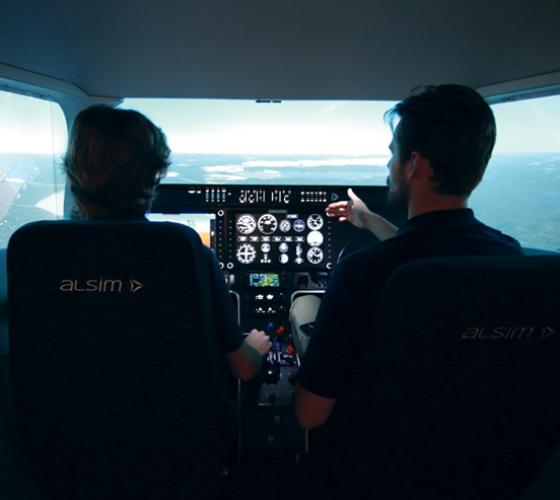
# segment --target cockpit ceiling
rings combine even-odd
[[[480,0],[460,1],[438,0],[162,0],[91,0],[83,2],[72,0],[20,0],[0,3],[0,63],[60,79],[75,84],[90,95],[142,97],[199,97],[327,99],[400,99],[418,84],[456,82],[478,87],[560,71],[560,2],[556,0]]]

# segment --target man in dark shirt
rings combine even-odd
[[[338,401],[343,401],[354,377],[360,377],[355,371],[367,335],[375,335],[373,328],[377,301],[388,278],[398,267],[412,260],[438,256],[520,254],[522,249],[517,241],[479,222],[467,205],[468,196],[481,180],[495,143],[496,131],[493,113],[481,96],[472,89],[457,85],[426,87],[421,93],[407,97],[386,114],[390,119],[401,118],[397,126],[393,127],[392,156],[388,165],[389,203],[408,208],[408,221],[399,229],[378,215],[373,213],[349,190],[350,201],[330,205],[326,213],[375,233],[381,243],[348,256],[336,265],[318,313],[313,334],[298,374],[295,411],[301,425],[306,428],[321,426],[328,420]],[[367,363],[376,363],[375,359],[368,359]]]

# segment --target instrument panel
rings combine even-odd
[[[230,251],[226,257],[228,263],[233,263],[229,268],[252,266],[260,268],[279,266],[286,268],[299,268],[324,266],[328,268],[332,266],[331,223],[325,216],[319,213],[313,213],[290,211],[248,212],[231,212],[228,224],[228,231],[233,238],[230,238]]]

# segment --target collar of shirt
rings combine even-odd
[[[461,226],[470,225],[478,223],[472,210],[467,208],[462,208],[458,209],[452,209],[428,212],[411,218],[397,231],[397,235],[402,235],[417,231],[451,228]]]

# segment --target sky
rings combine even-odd
[[[391,132],[382,115],[395,103],[387,101],[286,101],[279,103],[258,103],[246,100],[170,99],[126,99],[120,107],[136,109],[144,113],[164,130],[174,153],[253,154],[372,156],[388,156],[388,145],[391,139]],[[66,123],[61,108],[55,103],[0,90],[0,153],[63,154],[67,139]],[[560,96],[543,98],[492,105],[496,117],[499,135],[494,153],[515,153],[560,152]]]
[[[498,104],[492,106],[495,116],[497,127],[497,140],[494,153],[517,153],[560,152],[560,96],[549,96],[549,97]]]
[[[280,103],[256,103],[252,101],[218,100],[142,99],[126,99],[121,107],[136,109],[146,114],[166,132],[172,150],[177,153],[293,154],[312,154],[366,156],[387,156],[391,135],[390,128],[382,117],[396,102],[384,101],[284,101]],[[525,153],[560,152],[560,96],[541,98],[493,105],[498,131],[494,153]]]
[[[0,153],[52,154],[59,156],[64,152],[67,142],[67,128],[66,121],[61,108],[57,103],[45,100],[4,91],[0,91]]]
[[[258,103],[254,101],[237,100],[127,99],[121,106],[140,110],[148,116],[166,132],[171,149],[176,153],[276,154],[303,155],[345,155],[360,156],[379,155],[386,156],[391,138],[390,128],[383,122],[383,113],[394,104],[389,102],[284,101],[280,103]]]

